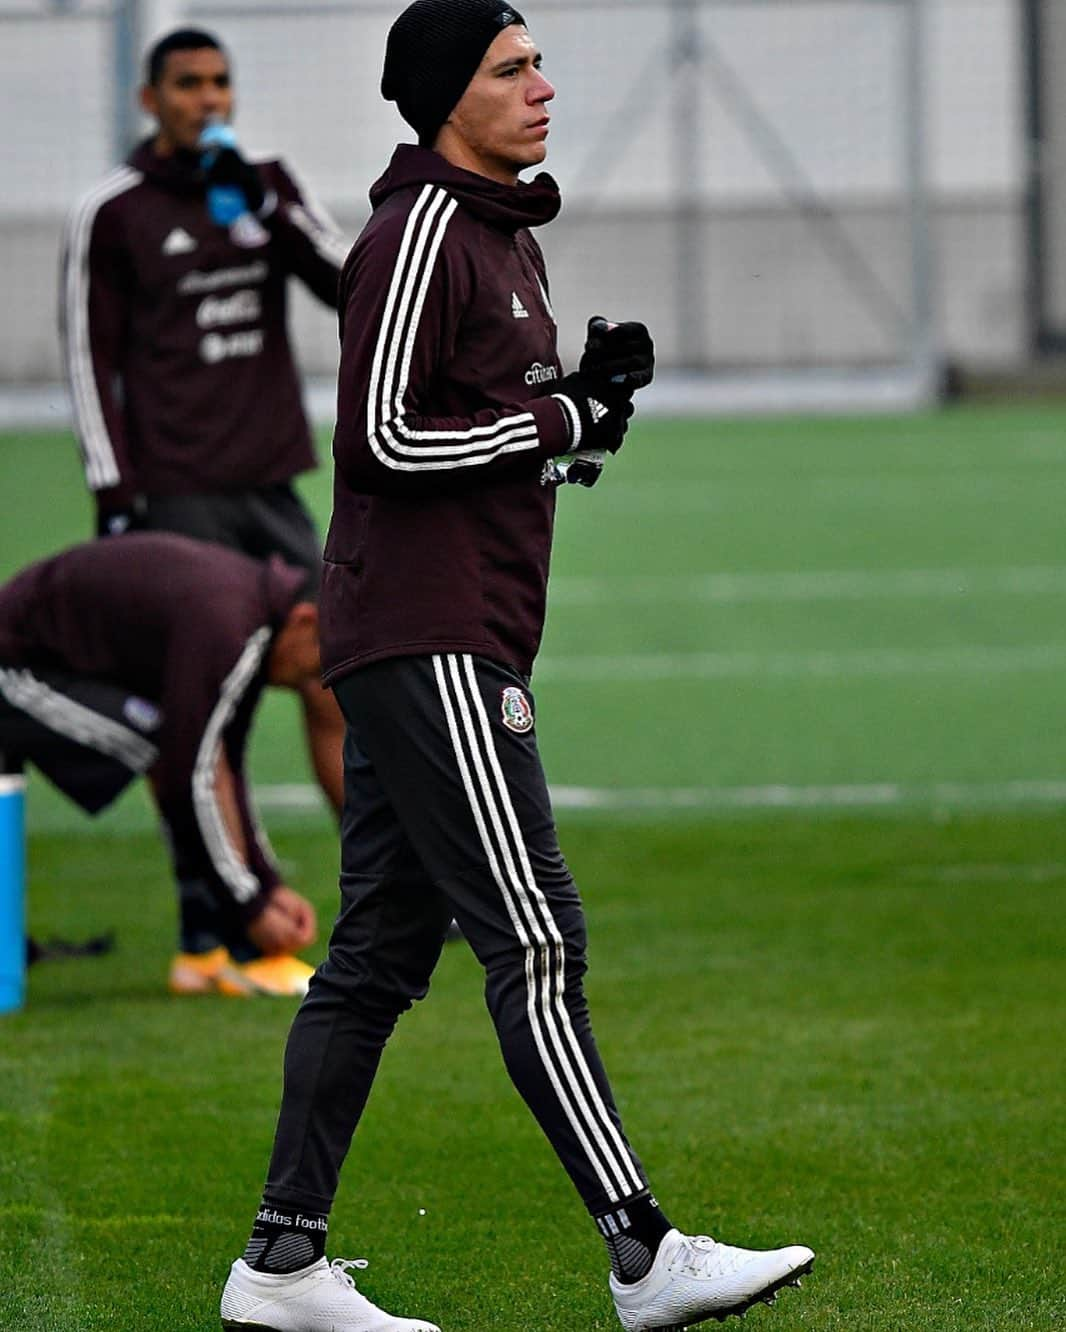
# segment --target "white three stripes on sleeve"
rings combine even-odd
[[[283,202],[280,206],[286,209],[286,216],[311,242],[320,258],[340,269],[346,260],[350,246],[334,219],[307,187],[302,177],[298,176],[287,161],[283,167],[301,195],[303,203]]]
[[[213,866],[238,903],[243,904],[251,900],[260,889],[259,881],[245,863],[231,839],[217,799],[216,778],[224,731],[259,668],[272,636],[270,628],[265,626],[255,632],[247,642],[237,662],[223,683],[218,701],[205,728],[197,754],[192,781],[193,802],[198,825]],[[257,824],[256,835],[265,854],[272,858],[265,836]]]
[[[95,491],[117,485],[121,479],[113,445],[106,424],[93,369],[89,319],[90,278],[89,255],[93,225],[100,208],[110,200],[138,185],[143,178],[141,173],[127,167],[120,167],[111,173],[80,204],[69,221],[66,241],[62,319],[63,333],[62,342],[69,380],[75,428],[83,452],[88,486]]]
[[[440,248],[458,204],[441,188],[427,183],[409,215],[392,275],[373,359],[367,405],[367,438],[377,459],[390,469],[404,471],[445,470],[484,464],[503,454],[538,448],[539,440],[535,418],[528,411],[505,417],[492,424],[461,430],[412,430],[405,421],[404,401],[409,385],[410,367],[422,313]]]
[[[319,257],[340,270],[343,266],[348,252],[349,246],[340,233],[325,226],[320,216],[316,216],[308,206],[294,203],[285,203],[281,205],[286,211],[287,217],[310,241]]]
[[[566,978],[565,945],[544,894],[536,882],[496,748],[470,656],[434,656],[434,671],[455,757],[485,854],[526,958],[527,1015],[538,1054],[562,1110],[608,1198],[614,1202],[640,1192],[646,1187],[618,1128],[607,1109],[574,1030],[564,997]]]

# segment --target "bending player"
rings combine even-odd
[[[169,534],[133,533],[120,541],[88,542],[28,567],[0,589],[0,771],[13,772],[29,761],[82,809],[95,814],[109,804],[139,773],[147,776],[160,813],[180,898],[180,950],[170,967],[169,986],[175,993],[303,994],[312,969],[293,954],[314,942],[317,927],[312,904],[284,884],[253,810],[244,772],[245,747],[257,702],[266,684],[298,690],[319,676],[318,611],[304,595],[305,575],[275,559],[265,565],[217,546]]]

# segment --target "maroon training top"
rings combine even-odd
[[[563,407],[549,396],[561,373],[542,254],[527,228],[549,222],[559,212],[559,192],[548,175],[510,187],[454,167],[432,150],[401,145],[370,195],[374,213],[349,256],[341,280],[342,339],[335,449],[334,507],[320,601],[324,676],[329,682],[370,661],[403,655],[456,651],[484,655],[529,674],[542,634],[555,500],[554,487],[542,478],[547,460],[570,449],[570,430]]]
[[[90,486],[102,507],[124,507],[135,494],[170,495],[239,490],[284,481],[315,464],[286,326],[288,275],[297,274],[322,301],[336,307],[339,272],[348,247],[327,217],[298,188],[289,172],[277,160],[258,164],[273,209],[262,222],[247,215],[228,229],[214,224],[208,214],[202,173],[194,154],[158,158],[148,140],[82,200],[69,221],[65,241],[60,304],[63,342],[76,429]]]
[[[174,859],[184,874],[205,878],[247,916],[262,908],[264,891],[280,879],[251,808],[243,768],[248,730],[265,681],[267,655],[275,634],[297,600],[306,575],[275,560],[265,564],[219,546],[164,533],[135,533],[86,543],[29,566],[0,589],[0,685],[19,683],[8,675],[12,668],[57,668],[109,682],[158,704],[164,716],[158,739],[159,757],[150,774],[160,808],[172,835]],[[227,833],[214,788],[214,771],[223,748],[232,770],[250,868],[243,863]]]

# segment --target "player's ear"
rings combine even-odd
[[[139,88],[139,103],[144,112],[154,119],[158,120],[158,94],[156,89],[153,85],[146,83]]]
[[[294,606],[290,614],[290,622],[296,627],[303,629],[313,629],[317,634],[318,626],[318,608],[314,602],[301,601]]]

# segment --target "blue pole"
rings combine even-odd
[[[24,777],[0,774],[0,1013],[17,1010],[24,1004],[26,953],[24,890],[25,880],[25,839],[24,828],[25,784]]]

